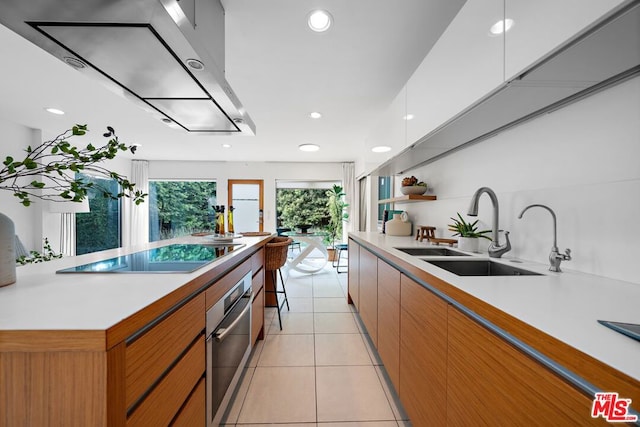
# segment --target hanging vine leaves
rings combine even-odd
[[[21,161],[10,155],[5,157],[0,170],[0,190],[11,191],[24,206],[29,206],[34,198],[52,201],[65,201],[80,202],[85,199],[90,188],[95,188],[105,197],[114,199],[128,196],[137,205],[143,202],[147,194],[135,189],[135,183],[131,183],[126,177],[110,170],[101,165],[103,161],[115,158],[118,153],[128,151],[135,154],[137,146],[124,144],[119,141],[114,129],[109,126],[103,136],[108,139],[105,145],[97,147],[90,143],[83,148],[72,145],[67,139],[84,136],[88,131],[87,125],[77,124],[51,140],[43,142],[40,146],[34,148],[30,146],[25,150],[26,156]],[[122,192],[115,195],[100,186],[76,176],[79,172],[91,173],[111,177],[121,186]],[[25,177],[33,178],[28,184],[21,184]]]

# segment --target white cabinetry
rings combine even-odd
[[[507,81],[515,77],[538,60],[564,43],[572,37],[611,10],[624,2],[623,0],[539,0],[535,1],[525,0],[505,0],[505,7],[506,17],[514,21],[513,27],[506,33],[505,42],[505,77]]]
[[[503,67],[504,63],[504,36],[490,36],[489,28],[504,17],[504,0],[468,0],[407,83],[407,112],[415,117],[407,123],[407,143],[412,144],[435,129],[496,88],[504,81]]]
[[[402,151],[406,145],[406,122],[403,118],[406,114],[406,86],[404,86],[375,124],[365,145],[366,149],[366,160],[379,164]],[[370,149],[377,146],[386,146],[391,147],[391,151],[384,153],[372,153]]]

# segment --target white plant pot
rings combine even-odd
[[[13,221],[4,214],[0,213],[0,287],[15,283],[16,279],[16,267],[15,244],[15,229]]]
[[[475,237],[458,237],[458,249],[467,252],[478,252],[479,242],[479,238]]]

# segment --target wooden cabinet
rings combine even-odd
[[[205,379],[202,378],[174,420],[169,424],[173,427],[205,427],[206,421],[206,409],[205,400],[206,396],[205,387]]]
[[[477,101],[494,90],[503,83],[504,47],[504,37],[489,37],[489,28],[504,17],[504,0],[468,0],[463,6],[437,42],[407,82],[407,114],[412,114],[414,119],[407,121],[407,144],[414,143],[463,111]],[[445,145],[429,148],[432,152],[423,154],[431,157],[452,147],[445,146],[447,141],[442,141]]]
[[[560,2],[552,0],[540,0],[533,2],[526,0],[505,0],[505,7],[506,17],[513,20],[514,26],[505,34],[505,74],[506,80],[511,80],[544,56],[563,44],[573,36],[586,28],[592,23],[623,2],[622,0],[565,0]]]
[[[264,338],[264,318],[265,296],[264,288],[265,284],[264,255],[264,247],[259,250],[251,256],[252,282],[252,290],[254,297],[252,304],[252,317],[251,334],[252,344],[255,344],[256,340]]]
[[[400,272],[396,269],[378,258],[378,322],[380,326],[378,330],[378,351],[387,372],[396,390],[399,390],[400,336]]]
[[[265,298],[264,286],[257,287],[252,285],[252,287],[254,294],[254,298],[252,304],[252,314],[251,339],[253,345],[259,339],[264,339],[264,316]],[[259,277],[263,282],[264,271],[262,270],[253,278]]]
[[[198,339],[159,382],[132,412],[127,418],[126,426],[155,426],[168,425],[176,415],[200,380],[203,376],[205,371],[205,339],[203,333]]]
[[[354,242],[353,239],[349,239],[348,244],[349,261],[348,276],[348,303],[352,303],[357,311],[359,307],[359,259],[360,245]]]
[[[148,391],[161,376],[179,357],[205,328],[205,301],[204,294],[200,294],[148,331],[127,345],[125,358],[126,362],[125,384],[126,392],[126,407],[129,408],[138,401],[143,394]]]
[[[605,425],[603,418],[591,419],[590,414],[592,399],[575,389],[546,368],[465,315],[454,307],[450,305],[448,315],[447,426],[467,426],[472,419],[476,425],[509,425],[548,426]]]
[[[446,425],[447,393],[447,303],[433,293],[403,274],[401,280],[400,377],[399,396],[409,416],[413,426],[441,426]],[[471,419],[467,419],[468,426]]]
[[[360,270],[359,279],[359,314],[372,342],[377,348],[378,324],[378,302],[377,289],[378,285],[377,270],[377,256],[364,248],[360,248],[359,255],[359,266]]]

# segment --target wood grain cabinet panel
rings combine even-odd
[[[206,420],[205,379],[202,378],[190,396],[185,404],[171,424],[172,427],[205,427]]]
[[[248,258],[224,276],[218,280],[205,291],[206,309],[209,309],[224,296],[224,294],[235,286],[245,275],[251,271],[252,267],[252,258]]]
[[[592,398],[583,394],[543,366],[465,315],[454,307],[450,305],[448,316],[448,345],[447,426],[468,426],[470,420],[474,420],[474,425],[573,426],[606,425],[602,418],[594,419],[590,417]]]
[[[138,400],[143,393],[145,393],[205,328],[205,303],[204,294],[200,294],[189,302],[166,318],[128,346],[126,350],[126,407],[128,408]]]
[[[401,275],[400,385],[399,395],[414,427],[429,426],[446,426],[447,393],[447,303],[443,300],[405,275]],[[466,425],[475,425],[469,418]]]
[[[251,331],[251,339],[253,345],[259,339],[264,339],[264,307],[265,303],[264,299],[265,293],[262,286],[255,295],[252,303],[251,324],[252,322]],[[254,289],[254,293],[256,292]]]
[[[359,252],[359,266],[360,270],[359,279],[359,312],[361,318],[373,344],[377,349],[378,321],[377,317],[378,313],[377,282],[377,257],[367,250],[361,249]]]
[[[378,332],[378,351],[387,372],[396,390],[399,390],[400,325],[400,281],[401,275],[399,271],[380,259],[378,259],[378,321],[379,325]]]
[[[181,359],[140,404],[127,419],[127,426],[159,426],[168,425],[175,416],[205,372],[205,339],[203,333]]]
[[[358,311],[359,306],[359,273],[360,269],[359,264],[359,259],[360,245],[356,243],[353,239],[349,239],[348,244],[349,261],[348,276],[348,302],[353,304]]]
[[[252,275],[255,275],[259,270],[263,268],[264,262],[264,248],[260,248],[259,250],[254,253],[251,257],[251,265]]]

